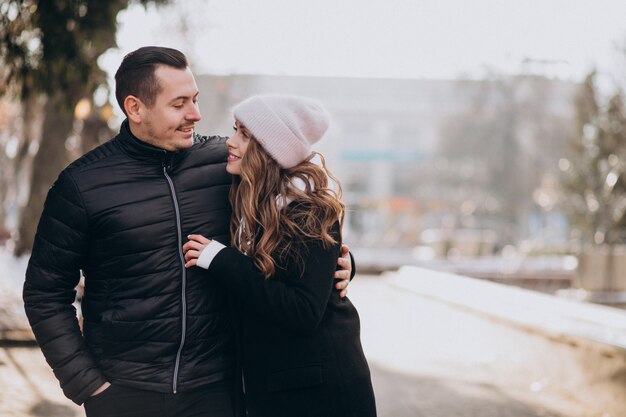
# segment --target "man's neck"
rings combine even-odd
[[[133,137],[147,144],[150,144],[147,140],[142,138],[143,135],[140,129],[135,125],[129,121],[128,122],[128,127],[130,132]]]

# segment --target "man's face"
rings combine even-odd
[[[137,137],[157,147],[170,151],[175,151],[192,147],[194,126],[201,118],[197,102],[198,90],[195,80],[189,68],[181,69],[161,65],[154,71],[160,86],[160,90],[153,105],[149,108],[141,101],[139,105],[139,123],[135,124],[133,132]]]

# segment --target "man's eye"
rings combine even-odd
[[[233,125],[232,127],[235,132],[237,131],[237,129],[236,125]]]

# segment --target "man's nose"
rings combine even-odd
[[[201,115],[199,109],[197,105],[194,105],[192,111],[188,113],[186,118],[187,118],[188,121],[192,121],[196,122],[201,120]]]

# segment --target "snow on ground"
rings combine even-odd
[[[28,256],[17,258],[4,248],[0,248],[0,330],[22,329],[29,328],[24,311],[21,293],[27,264],[28,260]]]

